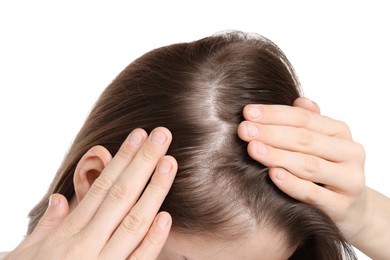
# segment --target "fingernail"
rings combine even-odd
[[[161,215],[158,218],[156,223],[158,224],[156,225],[162,229],[164,229],[169,223],[169,218],[167,216]]]
[[[57,196],[53,195],[51,195],[49,199],[49,207],[54,207],[58,205],[60,201],[60,200]]]
[[[250,138],[255,137],[257,135],[258,131],[257,127],[255,127],[255,126],[251,124],[247,124],[247,133]]]
[[[261,114],[261,113],[260,109],[259,109],[255,107],[250,106],[249,108],[248,106],[248,114],[251,120],[252,119],[256,119],[260,118]]]
[[[164,132],[160,130],[161,131],[155,131],[153,132],[151,137],[151,141],[157,144],[161,144],[160,145],[164,144],[164,142],[165,142],[167,138]]]
[[[141,133],[139,131],[135,130],[130,134],[130,138],[129,140],[131,144],[137,146],[135,145],[139,145],[142,141],[143,137]]]
[[[160,172],[162,174],[166,174],[170,171],[171,167],[171,165],[168,161],[164,159],[165,160],[160,161],[158,168],[158,172]]]

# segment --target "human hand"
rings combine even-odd
[[[316,206],[322,210],[340,227],[347,239],[352,239],[363,227],[364,219],[367,214],[367,199],[364,172],[365,153],[363,147],[352,140],[349,127],[344,123],[319,114],[319,106],[305,98],[298,98],[294,103],[295,107],[276,105],[249,105],[245,107],[243,113],[246,120],[239,125],[238,132],[241,139],[248,142],[248,153],[254,159],[270,168],[269,175],[277,187],[290,196],[300,201]]]
[[[156,259],[167,239],[172,221],[169,213],[158,211],[173,182],[177,169],[177,162],[172,156],[164,156],[172,139],[171,133],[165,128],[160,127],[153,130],[149,138],[143,129],[135,129],[121,146],[118,152],[95,181],[88,192],[71,213],[66,198],[59,194],[52,195],[48,209],[31,235],[24,240],[6,259]],[[152,174],[151,182],[145,187]]]

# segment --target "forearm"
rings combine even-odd
[[[389,244],[390,238],[390,198],[370,188],[367,188],[367,213],[365,217],[362,229],[349,241],[357,248],[373,259],[390,259],[390,248]]]

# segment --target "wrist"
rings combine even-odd
[[[355,235],[351,238],[350,243],[368,256],[374,259],[390,259],[390,249],[388,246],[388,242],[390,239],[390,221],[389,223],[390,215],[390,199],[378,192],[370,188],[366,188],[366,208],[361,227],[357,231]]]
[[[348,238],[349,242],[354,246],[358,248],[362,243],[366,243],[368,238],[369,239],[376,234],[372,230],[372,221],[373,215],[373,210],[375,210],[375,203],[376,205],[375,199],[373,195],[374,191],[369,187],[365,187],[364,193],[363,193],[361,201],[361,210],[357,212],[356,220],[358,220],[354,223],[354,227],[353,231]]]

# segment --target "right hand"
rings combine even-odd
[[[156,259],[165,243],[169,233],[172,221],[171,216],[165,212],[157,213],[173,182],[177,169],[177,162],[173,157],[165,155],[172,139],[171,134],[168,129],[160,127],[153,130],[148,139],[145,130],[139,129],[134,130],[120,148],[118,152],[101,174],[95,181],[86,195],[71,213],[65,197],[59,194],[52,194],[50,204],[46,212],[31,235],[24,240],[6,259]],[[149,184],[145,187],[153,172],[153,175]],[[136,137],[135,142],[130,141],[132,137]]]

